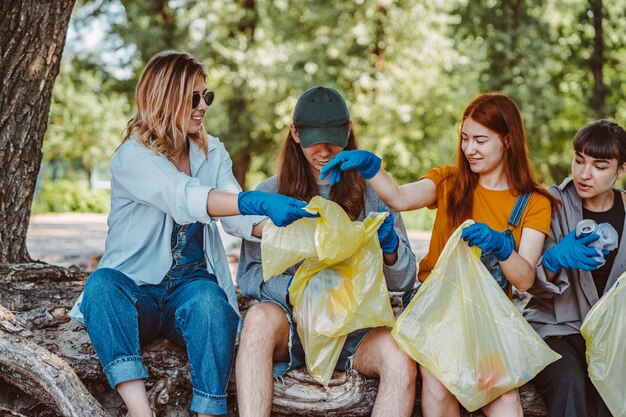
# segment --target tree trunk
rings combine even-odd
[[[246,190],[246,177],[250,164],[254,142],[260,139],[251,136],[253,124],[252,119],[248,113],[249,109],[248,102],[246,94],[241,94],[227,101],[226,104],[232,128],[229,132],[230,138],[237,138],[242,142],[234,148],[230,148],[229,151],[233,160],[232,172],[242,189]],[[243,34],[246,40],[245,53],[248,53],[252,48],[255,42],[254,34],[259,20],[259,15],[255,0],[236,0],[237,5],[242,8],[245,12],[236,25],[237,33],[231,36],[238,37]],[[241,91],[251,92],[255,90],[250,88],[247,82],[241,85]],[[238,72],[237,64],[231,62],[229,65],[233,71]]]
[[[376,12],[375,16],[375,33],[372,52],[373,60],[373,68],[377,71],[382,70],[386,48],[386,29],[388,22],[388,13],[387,8],[380,4],[375,7]]]
[[[604,113],[605,99],[605,90],[603,82],[604,50],[603,27],[603,0],[590,0],[590,4],[593,17],[594,36],[593,51],[590,60],[590,66],[594,79],[593,89],[592,108],[595,114],[602,118]]]
[[[250,152],[247,147],[234,155],[233,160],[233,166],[232,168],[233,174],[240,185],[244,191],[246,188],[246,175],[250,165],[251,160],[251,156]]]
[[[0,2],[0,14],[2,18],[0,26],[0,79],[2,87],[0,91],[0,220],[0,264],[21,263],[31,261],[26,246],[26,236],[34,189],[42,157],[41,147],[47,124],[53,85],[58,73],[68,25],[75,0],[12,0]]]

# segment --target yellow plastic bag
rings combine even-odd
[[[590,310],[582,324],[581,333],[586,341],[586,354],[589,376],[591,380],[611,412],[615,416],[626,416],[626,397],[625,393],[626,379],[626,355],[622,344],[626,338],[626,272],[618,278],[614,287],[603,296]]]
[[[286,227],[276,227],[269,219],[263,229],[263,237],[261,242],[262,264],[264,281],[269,280],[272,276],[279,275],[287,269],[308,257],[317,256],[315,242],[313,238],[317,224],[317,219],[313,218],[303,218]]]
[[[307,368],[312,377],[324,385],[328,384],[347,335],[354,330],[368,327],[393,326],[394,318],[382,269],[382,255],[376,232],[388,213],[382,213],[368,217],[362,222],[353,222],[337,204],[318,196],[313,198],[307,207],[308,211],[321,214],[319,218],[300,220],[287,227],[278,228],[268,222],[263,231],[262,250],[262,262],[265,279],[281,273],[290,266],[306,258],[297,271],[289,290],[293,311],[293,318],[298,325],[298,332],[305,352]]]
[[[526,321],[503,292],[479,258],[479,250],[471,249],[461,238],[462,229],[474,222],[469,219],[457,229],[448,241],[434,269],[405,310],[398,319],[392,335],[402,349],[443,383],[468,411],[474,411],[486,405],[502,394],[525,383],[531,379],[548,364],[561,357],[551,350]]]

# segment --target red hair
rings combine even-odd
[[[459,145],[457,150],[456,167],[453,185],[448,196],[447,214],[453,225],[457,226],[465,220],[471,217],[473,205],[473,192],[478,183],[479,175],[473,172],[461,148],[461,132],[464,121],[469,118],[483,126],[497,133],[505,148],[504,161],[504,169],[509,186],[515,195],[528,192],[537,192],[549,199],[554,210],[559,201],[544,188],[537,183],[529,160],[527,148],[527,140],[521,114],[518,107],[512,99],[501,93],[489,93],[479,95],[467,106],[460,120],[459,133]]]
[[[303,200],[308,202],[312,198],[318,194],[317,180],[312,173],[309,164],[302,151],[300,144],[296,143],[290,131],[280,150],[279,157],[279,167],[278,171],[279,193]],[[366,183],[362,176],[355,169],[341,172],[341,181],[331,187],[329,199],[340,205],[352,220],[356,220],[365,207],[364,196],[366,189]],[[358,149],[358,143],[356,137],[351,129],[346,150]]]

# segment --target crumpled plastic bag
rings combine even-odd
[[[430,275],[422,285],[411,302],[399,317],[391,334],[402,350],[427,369],[449,390],[468,411],[474,411],[486,405],[504,393],[522,385],[531,379],[548,364],[560,358],[556,352],[552,351],[526,321],[507,297],[480,260],[480,249],[470,248],[461,238],[462,229],[475,222],[468,220],[461,225],[450,238]]]
[[[626,356],[623,345],[626,335],[626,272],[618,278],[615,284],[591,309],[584,320],[581,329],[581,333],[586,341],[586,355],[589,376],[613,416],[626,416],[626,397],[625,393],[626,379]]]
[[[278,228],[269,222],[264,228],[261,247],[264,279],[280,274],[289,267],[305,259],[295,274],[289,290],[289,299],[293,306],[293,317],[305,352],[307,368],[312,377],[327,387],[337,362],[347,335],[358,329],[372,327],[393,326],[394,318],[383,273],[382,254],[376,231],[389,213],[380,213],[368,216],[363,222],[352,221],[339,205],[316,195],[305,209],[311,212],[320,214],[319,218],[299,220],[286,227]]]

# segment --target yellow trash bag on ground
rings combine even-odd
[[[264,228],[261,248],[264,279],[279,274],[289,267],[306,258],[296,273],[289,290],[289,297],[293,307],[293,318],[298,326],[298,332],[305,352],[307,368],[312,377],[322,384],[328,385],[347,335],[358,329],[370,327],[393,326],[394,318],[383,273],[382,255],[376,231],[388,213],[380,213],[366,218],[363,222],[351,221],[339,205],[316,195],[306,208],[310,212],[319,213],[321,217],[313,219],[301,219],[286,227],[278,228],[269,222]]]
[[[479,259],[479,249],[471,249],[461,238],[462,229],[475,222],[468,220],[459,227],[449,239],[435,267],[404,312],[400,315],[391,334],[403,351],[431,372],[458,400],[469,411],[474,411],[486,405],[502,394],[525,383],[531,379],[548,364],[560,358],[559,354],[551,350],[520,314]]]
[[[584,320],[581,329],[581,333],[586,341],[586,355],[589,376],[613,416],[626,416],[626,356],[623,345],[626,338],[626,272],[618,278],[615,284],[591,309]]]

